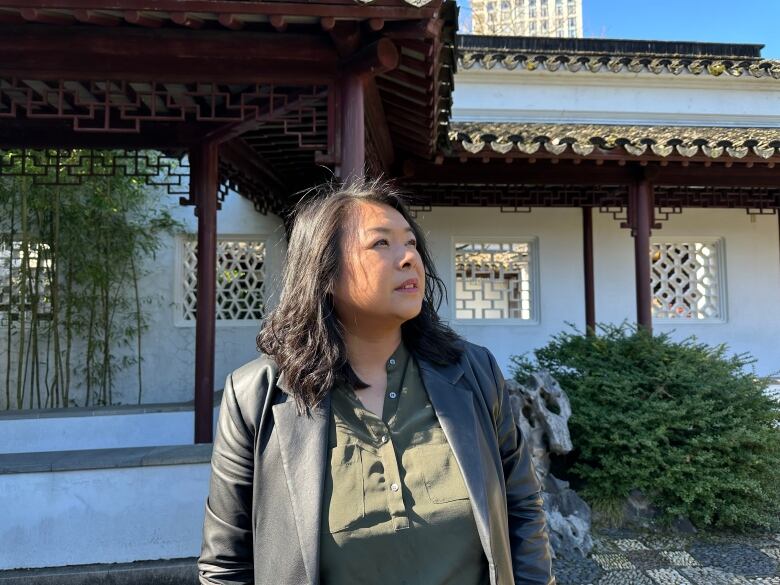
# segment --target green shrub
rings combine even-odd
[[[726,356],[726,345],[708,346],[690,337],[681,342],[672,341],[668,334],[653,335],[624,323],[620,326],[600,325],[596,336],[564,332],[554,336],[548,345],[535,351],[535,362],[522,356],[513,358],[515,379],[522,382],[530,370],[541,368],[550,371],[569,395],[573,412],[569,425],[575,449],[568,475],[581,484],[584,497],[592,502],[625,498],[634,487],[642,490],[661,511],[664,521],[681,516],[689,518],[695,525],[742,529],[777,526],[780,518],[780,405],[764,393],[769,381],[745,369],[756,361],[745,354]]]

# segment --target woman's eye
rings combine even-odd
[[[379,240],[373,244],[373,247],[375,247],[381,244],[388,245],[388,241],[385,239],[381,239]]]
[[[409,240],[408,244],[410,244],[416,247],[417,243],[418,242],[414,239],[410,239],[412,240]]]

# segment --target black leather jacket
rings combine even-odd
[[[318,585],[321,497],[326,461],[330,401],[328,396],[313,410],[311,417],[300,416],[274,361],[262,356],[234,371],[226,380],[212,456],[212,471],[204,524],[202,551],[198,560],[199,578],[202,584]],[[488,562],[491,585],[555,585],[539,487],[528,448],[514,422],[503,377],[492,354],[486,348],[465,342],[465,350],[458,364],[439,366],[417,357],[424,386],[465,479],[479,534]]]

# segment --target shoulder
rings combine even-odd
[[[257,428],[266,403],[272,396],[278,382],[279,374],[279,369],[275,361],[271,356],[261,355],[231,372],[226,378],[222,405],[226,404],[239,412],[245,424],[252,428]]]
[[[486,347],[462,340],[462,354],[460,360],[460,364],[465,373],[483,394],[489,404],[500,398],[501,387],[504,380],[494,356]]]
[[[466,360],[468,364],[474,369],[478,369],[487,375],[495,378],[498,371],[498,366],[495,358],[488,348],[477,344],[462,340],[462,346],[463,352],[461,357],[461,361]]]

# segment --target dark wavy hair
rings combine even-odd
[[[342,186],[327,184],[319,188],[312,197],[299,203],[292,212],[293,222],[282,279],[278,306],[269,312],[256,339],[258,350],[274,358],[301,412],[311,409],[341,380],[359,389],[369,386],[361,381],[348,363],[342,326],[334,309],[332,292],[339,277],[342,264],[341,243],[349,211],[362,201],[387,205],[400,212],[414,232],[425,273],[425,288],[421,311],[418,315],[402,324],[402,339],[412,354],[439,364],[455,363],[462,353],[461,338],[439,318],[437,311],[446,294],[446,288],[436,271],[422,231],[408,210],[403,196],[388,182],[381,180],[359,180]]]

